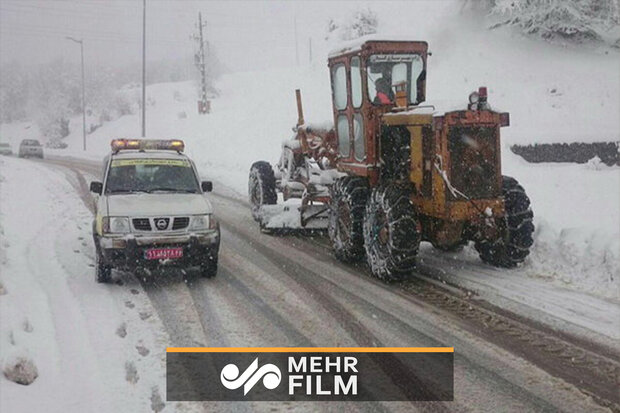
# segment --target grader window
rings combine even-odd
[[[406,85],[409,104],[419,104],[424,98],[422,94],[423,87],[422,86],[425,79],[424,63],[420,55],[414,54],[377,54],[369,56],[367,70],[368,76],[368,95],[373,104],[377,105],[390,104],[394,104],[394,86],[400,83],[404,82]]]
[[[341,64],[334,67],[332,75],[334,102],[334,104],[337,110],[344,110],[347,105],[347,97],[346,74],[345,65]]]

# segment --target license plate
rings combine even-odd
[[[145,258],[148,260],[173,259],[175,259],[183,257],[183,250],[182,246],[177,248],[161,248],[149,249],[145,251]]]

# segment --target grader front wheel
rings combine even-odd
[[[364,252],[362,227],[364,219],[364,213],[368,196],[368,185],[366,180],[362,178],[352,177],[345,177],[337,180],[333,185],[331,189],[331,201],[328,228],[329,235],[335,255],[340,261],[350,262],[358,260],[362,257]]]
[[[533,241],[532,235],[534,231],[533,218],[533,213],[530,207],[530,201],[522,186],[512,177],[504,176],[502,189],[505,205],[506,216],[500,222],[502,235],[497,240],[483,240],[476,242],[475,247],[483,262],[499,267],[512,268],[523,262],[528,254]]]
[[[389,185],[374,189],[366,208],[366,218],[364,224],[364,242],[368,264],[373,274],[378,278],[388,281],[400,280],[408,275],[414,267],[421,237],[418,229],[419,224],[414,206],[410,200],[408,188],[400,185]]]

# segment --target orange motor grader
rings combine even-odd
[[[440,250],[457,250],[471,240],[483,261],[499,267],[514,267],[525,259],[533,242],[533,213],[526,193],[516,180],[501,174],[500,128],[509,125],[509,114],[494,112],[487,101],[487,90],[483,87],[469,96],[469,104],[462,110],[438,113],[432,105],[425,104],[428,44],[420,41],[384,41],[366,40],[331,53],[328,62],[331,78],[334,127],[314,126],[304,122],[299,90],[297,96],[299,118],[293,139],[284,143],[280,160],[274,169],[266,161],[255,162],[250,170],[249,193],[253,214],[264,229],[286,227],[327,228],[336,257],[344,261],[358,260],[365,256],[372,272],[376,277],[387,280],[401,279],[413,269],[420,242],[427,241]],[[278,205],[278,192],[282,193],[284,205]],[[292,205],[289,198],[298,198],[302,201]]]

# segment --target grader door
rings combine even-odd
[[[367,178],[372,187],[380,181],[382,164],[380,151],[381,119],[382,115],[389,112],[400,111],[417,105],[425,100],[425,89],[427,44],[423,42],[379,41],[367,41],[357,46],[344,49],[341,54],[332,54],[329,60],[331,78],[334,122],[338,145],[338,170],[354,175]]]

